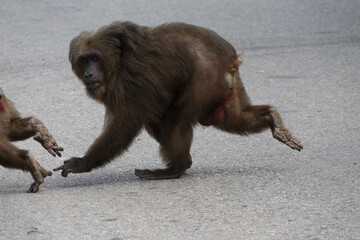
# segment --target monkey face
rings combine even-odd
[[[92,97],[98,100],[101,99],[105,91],[105,83],[104,85],[105,78],[105,74],[102,54],[95,50],[91,50],[85,52],[79,56],[76,62],[77,67],[75,68],[79,70],[77,73],[78,77],[80,78],[86,87],[87,93]]]

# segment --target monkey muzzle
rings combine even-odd
[[[95,91],[96,89],[100,88],[101,84],[102,86],[102,81],[89,81],[85,82],[86,89],[91,92]]]

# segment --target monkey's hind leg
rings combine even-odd
[[[29,170],[32,176],[35,181],[31,184],[29,190],[26,192],[30,193],[34,193],[38,191],[39,189],[40,184],[41,184],[44,182],[44,178],[52,175],[52,172],[45,169],[38,163],[32,155],[28,154],[27,153],[26,160],[29,165]]]
[[[274,108],[270,106],[264,105],[251,105],[246,107],[242,111],[237,102],[237,98],[234,98],[229,104],[225,106],[225,119],[223,123],[215,125],[218,128],[232,133],[245,134],[258,133],[270,127],[274,138],[287,145],[293,149],[300,151],[304,148],[303,147],[299,140],[291,134],[291,132],[285,127],[278,111]]]
[[[27,192],[36,193],[39,189],[39,185],[43,183],[45,177],[52,175],[52,172],[45,169],[27,152],[29,151],[19,149],[10,143],[6,141],[0,141],[0,164],[7,168],[15,169],[19,169],[21,170],[30,172],[34,180]]]
[[[157,131],[147,129],[158,141],[161,145],[160,150],[163,159],[167,166],[167,168],[163,169],[157,169],[153,170],[145,169],[141,170],[139,169],[135,169],[135,173],[138,177],[150,180],[171,179],[178,178],[182,176],[188,168],[190,168],[192,164],[192,159],[190,154],[190,150],[192,139],[192,129],[191,125],[187,126],[179,126],[165,130],[163,130],[167,128],[162,128],[161,133]]]

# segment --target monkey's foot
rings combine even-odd
[[[172,179],[179,178],[184,174],[185,170],[179,171],[175,171],[172,169],[168,168],[166,169],[162,169],[150,170],[146,169],[142,170],[138,169],[135,169],[135,175],[141,178],[149,180],[155,180],[168,179]]]
[[[28,156],[27,154],[26,160],[28,164],[29,169],[28,170],[32,176],[34,180],[34,183],[32,183],[28,191],[26,192],[30,193],[33,193],[38,192],[39,188],[40,185],[44,182],[44,178],[52,175],[52,172],[47,170],[40,165],[33,156],[29,154]]]
[[[280,127],[276,127],[272,130],[273,134],[273,137],[292,148],[292,149],[300,151],[304,148],[303,147],[300,141],[292,135],[288,129],[284,127],[278,128]]]
[[[52,172],[45,169],[40,166],[40,169],[36,169],[34,173],[31,173],[34,179],[35,179],[34,183],[31,184],[29,190],[26,192],[29,193],[34,193],[38,192],[39,188],[40,185],[44,182],[44,178],[52,175]]]
[[[275,138],[281,142],[287,145],[293,149],[300,151],[304,148],[303,147],[299,140],[293,136],[292,135],[290,131],[285,127],[278,111],[274,108],[270,108],[270,115],[272,119],[272,123],[271,128],[274,139]]]

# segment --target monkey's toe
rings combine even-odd
[[[292,136],[290,140],[285,143],[286,144],[292,148],[292,149],[300,151],[303,149],[303,146],[298,139]]]
[[[42,172],[43,177],[52,176],[52,172],[51,171],[47,171],[46,169],[46,172]]]
[[[36,181],[32,184],[31,185],[28,191],[26,192],[29,193],[34,193],[38,192],[40,184],[40,183]]]
[[[43,177],[52,176],[52,172],[47,170],[43,168],[41,168],[40,171]]]
[[[273,137],[292,148],[292,149],[300,151],[304,148],[303,147],[301,143],[298,139],[294,137],[288,129],[284,127],[277,127],[273,129]]]

